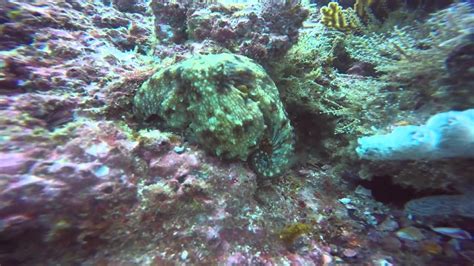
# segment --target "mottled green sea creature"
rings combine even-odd
[[[143,120],[152,120],[158,126],[163,126],[172,130],[184,132],[188,138],[202,145],[207,151],[226,159],[234,159],[249,160],[252,167],[260,176],[271,177],[281,174],[289,165],[289,158],[293,151],[293,131],[275,85],[262,67],[246,57],[230,54],[196,56],[161,70],[156,73],[140,87],[134,99],[135,116]]]

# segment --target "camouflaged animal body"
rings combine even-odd
[[[232,54],[218,54],[196,56],[160,70],[156,73],[139,88],[134,99],[135,116],[146,121],[152,117],[160,124],[173,130],[184,132],[188,138],[200,144],[208,151],[222,158],[233,159],[249,160],[250,164],[259,175],[269,177],[281,174],[289,165],[289,158],[293,152],[293,145],[294,133],[280,99],[278,89],[262,67],[246,57]]]

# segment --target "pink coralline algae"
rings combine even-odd
[[[0,153],[0,172],[6,175],[11,175],[13,174],[26,172],[31,164],[35,161],[32,159],[24,153]]]
[[[70,242],[68,246],[80,245],[76,241],[81,233],[87,233],[89,240],[82,240],[87,244],[100,236],[94,224],[87,226],[90,222],[99,223],[109,214],[116,212],[134,202],[135,185],[132,183],[133,177],[128,164],[118,163],[131,156],[133,145],[126,145],[126,141],[117,135],[102,135],[99,128],[108,133],[113,133],[113,126],[101,124],[90,128],[78,126],[68,138],[69,144],[64,145],[63,140],[49,141],[45,139],[41,145],[48,147],[48,151],[44,151],[40,154],[21,152],[1,154],[2,161],[1,166],[3,180],[0,184],[0,198],[2,202],[0,209],[1,234],[9,240],[29,238],[32,242],[24,242],[31,247],[44,236],[55,234],[51,239],[61,239]],[[99,159],[95,156],[88,155],[82,147],[90,146],[97,138],[107,142],[116,151],[105,158]],[[55,231],[55,225],[61,221],[69,225],[62,231]],[[33,229],[39,238],[28,236]],[[24,258],[28,258],[32,254],[21,254]],[[51,247],[59,244],[52,240]],[[28,217],[20,219],[11,217]],[[80,137],[88,135],[87,139]],[[111,168],[116,164],[121,166]]]
[[[351,184],[341,179],[330,166],[319,167],[321,162],[297,166],[280,177],[271,180],[261,179],[243,162],[219,159],[206,153],[189,138],[168,132],[166,128],[148,129],[133,114],[132,100],[137,89],[159,68],[197,54],[233,53],[246,55],[264,64],[285,54],[298,37],[298,30],[308,12],[293,1],[270,1],[258,7],[233,7],[211,4],[188,4],[196,1],[152,1],[148,7],[144,1],[100,0],[34,1],[0,0],[0,225],[0,265],[179,265],[184,264],[231,265],[330,265],[334,264],[375,265],[403,264],[399,250],[405,251],[412,264],[423,265],[433,261],[418,255],[423,252],[422,245],[397,238],[396,231],[401,227],[416,226],[402,214],[392,213],[368,194],[357,194]],[[441,257],[457,256],[451,241],[434,232],[423,230],[424,236],[444,250]],[[285,243],[279,236],[280,231],[294,224],[306,224],[308,229]],[[353,74],[371,70],[354,65]],[[340,204],[340,198],[350,198],[350,204]],[[468,246],[465,241],[459,240],[459,246]],[[250,93],[242,86],[241,93]],[[464,250],[463,257],[471,251]]]
[[[0,84],[5,86],[1,89],[13,92],[21,91],[25,89],[34,90],[43,90],[81,88],[92,82],[98,82],[100,78],[107,75],[111,72],[119,73],[130,67],[122,62],[119,68],[110,60],[139,45],[143,48],[147,46],[147,40],[142,36],[150,33],[143,29],[138,30],[135,22],[135,27],[125,28],[132,24],[132,20],[144,19],[138,14],[121,13],[114,9],[108,9],[85,2],[78,2],[45,5],[41,3],[26,3],[18,1],[9,1],[2,9],[4,14],[18,14],[4,18],[5,22],[2,29],[1,49],[11,51],[0,55],[0,60],[4,62],[1,67],[3,74]],[[103,30],[97,29],[98,24]],[[18,35],[24,36],[18,39]]]
[[[109,79],[117,79],[127,73],[126,78],[133,79],[132,73],[141,71],[140,54],[126,52],[138,45],[145,50],[149,42],[145,37],[150,31],[142,27],[143,15],[118,12],[113,8],[92,4],[86,1],[51,2],[37,1],[8,1],[0,5],[2,25],[0,64],[0,154],[0,230],[1,240],[18,250],[0,259],[0,263],[9,265],[34,259],[32,254],[38,261],[63,256],[58,247],[68,247],[77,251],[74,256],[79,257],[89,255],[103,239],[113,224],[123,220],[110,218],[125,213],[136,201],[136,180],[142,168],[140,162],[132,159],[138,142],[129,139],[121,129],[109,122],[98,122],[82,115],[86,114],[97,114],[103,95],[112,95],[111,100],[120,97],[111,91]],[[28,253],[27,250],[44,250],[40,253]],[[120,106],[120,101],[114,101]]]
[[[191,172],[199,167],[199,162],[198,158],[194,155],[186,154],[188,153],[178,154],[172,151],[163,156],[158,158],[153,159],[150,163],[150,175],[158,175],[168,179],[178,179],[183,176],[189,175]]]

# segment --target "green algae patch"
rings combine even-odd
[[[303,223],[295,223],[286,226],[280,231],[278,235],[280,239],[281,240],[287,245],[289,246],[293,244],[297,238],[303,235],[307,234],[311,232],[311,226],[307,224]]]
[[[249,160],[251,165],[258,174],[269,177],[281,174],[289,166],[289,158],[293,151],[293,131],[279,96],[278,89],[262,67],[247,57],[230,54],[217,54],[213,55],[199,55],[158,71],[138,89],[134,99],[134,108],[135,116],[141,120],[151,122],[153,126],[163,127],[176,131],[182,132],[190,139],[200,144],[209,152],[225,159],[234,159]]]

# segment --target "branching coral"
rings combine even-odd
[[[392,27],[393,17],[387,18],[387,24],[370,33],[353,34],[336,30],[326,30],[327,26],[317,23],[302,31],[299,42],[293,47],[277,68],[276,80],[292,117],[309,114],[314,118],[310,123],[326,125],[323,127],[311,126],[312,134],[330,134],[339,133],[338,138],[326,137],[321,138],[321,145],[331,151],[328,157],[337,162],[339,169],[348,169],[347,163],[357,168],[351,160],[356,158],[354,133],[369,134],[403,124],[419,124],[433,114],[448,110],[461,110],[472,108],[473,97],[472,92],[472,64],[474,56],[472,42],[473,21],[472,16],[472,6],[461,3],[434,13],[423,21],[421,16],[417,23],[413,24],[416,13],[405,17],[406,21],[396,20],[404,26],[408,20],[414,25],[408,27]],[[470,178],[464,170],[470,162],[458,159],[454,161],[433,163],[427,162],[366,162],[367,168],[358,173],[364,178],[382,175],[391,175],[395,183],[420,189],[431,188],[445,188],[449,185],[463,183]],[[299,122],[295,117],[295,126]],[[336,146],[338,152],[332,152]],[[372,7],[377,8],[375,2]],[[333,127],[328,126],[331,122]]]
[[[336,122],[335,128],[336,134],[345,134],[357,132],[365,132],[374,118],[380,116],[380,112],[376,113],[370,110],[379,109],[382,104],[380,100],[383,94],[380,89],[388,84],[373,77],[364,77],[360,75],[337,73],[333,67],[341,50],[341,45],[343,41],[343,33],[336,31],[324,31],[324,26],[318,25],[301,33],[300,40],[289,52],[284,61],[279,64],[277,75],[281,77],[278,81],[279,86],[283,91],[284,101],[290,106],[297,110],[318,115],[322,114]]]
[[[432,114],[447,110],[462,110],[471,108],[474,101],[472,91],[473,81],[472,74],[474,53],[472,49],[472,30],[474,26],[472,6],[466,3],[458,3],[432,14],[425,20],[408,27],[397,27],[385,33],[374,33],[362,36],[352,36],[346,39],[344,47],[354,60],[372,65],[376,71],[379,79],[389,83],[386,89],[391,97],[385,100],[398,106],[391,119],[387,117],[373,128],[381,127],[392,127],[400,122],[411,124],[418,124]],[[420,189],[440,188],[472,182],[470,173],[472,162],[468,159],[463,159],[459,157],[469,157],[462,153],[457,155],[438,146],[439,139],[426,149],[434,153],[427,158],[456,157],[451,160],[404,162],[381,162],[368,164],[369,170],[360,171],[361,176],[391,175],[396,183]],[[410,158],[426,158],[426,154],[415,151],[421,147],[413,144],[423,144],[423,135],[414,131],[411,144],[400,150],[392,148],[391,154],[409,155],[408,148],[412,149]],[[457,119],[447,120],[451,123],[457,123]],[[468,145],[454,145],[453,149]],[[400,136],[409,132],[399,131]],[[388,146],[378,146],[381,150]],[[394,142],[402,140],[399,138]]]
[[[379,21],[373,13],[371,7],[376,5],[378,7],[382,6],[385,1],[369,0],[357,0],[352,8],[343,8],[336,2],[330,2],[328,6],[320,8],[321,18],[321,22],[326,26],[343,32],[358,31],[365,31],[375,25],[380,25]]]
[[[473,86],[469,78],[461,79],[455,75],[461,71],[451,71],[448,67],[462,63],[464,68],[469,69],[473,65],[461,60],[455,59],[457,50],[464,49],[464,58],[474,55],[465,46],[472,42],[472,29],[474,29],[474,21],[471,15],[473,11],[472,6],[466,3],[461,3],[435,13],[425,22],[411,27],[395,28],[388,34],[374,34],[362,36],[353,36],[346,40],[345,47],[353,59],[374,65],[375,69],[382,75],[382,79],[416,94],[425,103],[429,103],[434,100],[444,102],[448,104],[447,108],[469,108],[473,98],[468,89]],[[456,64],[447,64],[451,61],[456,61]],[[411,101],[414,105],[417,101]]]
[[[356,19],[355,21],[354,16],[351,15],[352,9],[343,9],[339,6],[337,2],[330,2],[327,7],[323,7],[320,9],[321,15],[321,22],[329,28],[333,28],[342,31],[349,31],[357,28]]]

